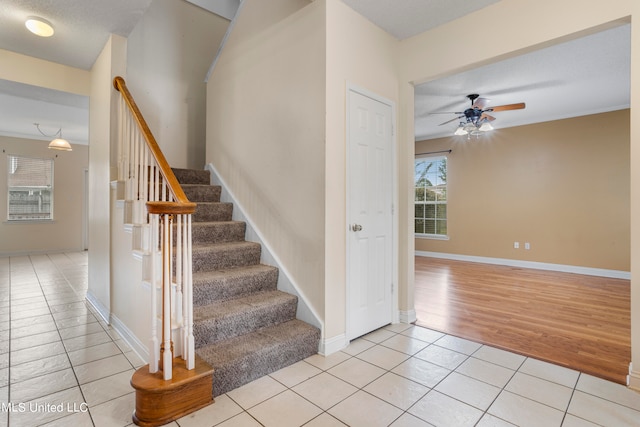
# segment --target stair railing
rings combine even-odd
[[[132,203],[131,224],[150,225],[147,246],[151,260],[150,277],[146,278],[150,283],[151,293],[151,332],[149,358],[149,372],[154,373],[161,369],[165,380],[172,379],[174,351],[171,330],[179,330],[182,357],[188,370],[195,367],[195,356],[193,330],[191,216],[195,209],[196,204],[188,200],[129,91],[123,78],[119,76],[114,79],[114,86],[121,94],[118,109],[118,180],[124,182],[125,201]],[[161,341],[158,340],[157,323],[159,310],[161,315]],[[161,297],[158,305],[158,289]]]

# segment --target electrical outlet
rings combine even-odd
[[[529,242],[525,242],[525,250],[530,250],[530,244]]]
[[[514,246],[513,244],[514,249],[519,249],[520,244],[518,244],[520,243],[516,241],[515,243],[514,241]]]

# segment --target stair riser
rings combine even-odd
[[[192,215],[192,221],[195,222],[224,221],[230,221],[232,218],[233,205],[226,203],[198,203],[195,211]]]
[[[294,297],[281,304],[258,307],[254,307],[248,311],[232,315],[227,317],[194,322],[195,347],[198,348],[224,340],[242,335],[256,330],[262,328],[271,326],[294,319],[296,315],[297,303],[297,298]]]
[[[204,252],[194,250],[192,256],[193,265],[192,270],[194,272],[226,269],[259,264],[260,261],[261,249],[260,245],[255,245],[246,245],[241,248],[225,249],[218,250],[214,248],[211,250]]]
[[[200,224],[192,224],[192,241],[194,244],[205,243],[220,243],[238,241],[243,241],[244,239],[246,228],[246,224],[241,222],[231,223],[224,222],[222,223]]]
[[[243,296],[257,292],[277,290],[278,270],[274,268],[269,270],[243,276],[231,277],[222,276],[207,282],[196,282],[194,277],[193,296],[194,306],[202,306]]]
[[[194,186],[191,185],[187,186],[182,186],[182,188],[189,201],[194,202],[220,202],[221,187],[217,186],[203,185],[196,185]]]
[[[210,172],[205,170],[194,170],[188,169],[172,168],[172,170],[177,179],[180,184],[202,184],[206,185],[210,184]]]

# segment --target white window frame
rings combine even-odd
[[[425,201],[421,204],[426,205],[432,205],[435,207],[434,211],[437,216],[437,205],[445,205],[445,215],[444,220],[446,224],[446,233],[421,233],[416,231],[416,222],[419,218],[416,217],[416,205],[420,203],[420,201],[416,200],[418,191],[418,187],[415,186],[416,182],[415,169],[417,162],[427,160],[432,162],[445,160],[447,163],[447,176],[448,174],[448,161],[447,156],[419,155],[414,158],[414,214],[413,216],[415,237],[422,238],[444,240],[449,240],[449,234],[448,212],[448,196],[443,200],[436,200],[432,202]],[[437,187],[444,188],[445,195],[448,192],[446,178],[444,184],[438,181],[431,187],[433,188]],[[438,217],[433,218],[437,221]]]
[[[7,154],[7,208],[6,217],[8,222],[18,222],[22,223],[31,222],[52,222],[54,218],[54,160],[51,158],[43,158],[20,155]],[[35,192],[47,190],[49,194],[48,206],[49,205],[48,212],[33,213],[36,214],[48,213],[48,216],[35,215],[30,218],[26,212],[25,217],[21,218],[12,217],[11,211],[12,203],[11,197],[12,191],[29,191],[30,195]],[[11,185],[11,176],[18,171],[20,164],[20,159],[26,159],[46,162],[50,162],[51,173],[48,179],[48,184],[42,185]]]

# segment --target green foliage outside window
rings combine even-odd
[[[439,157],[437,158],[419,158],[415,160],[414,189],[415,187],[415,211],[414,216],[415,234],[447,236],[447,161],[446,157]]]

